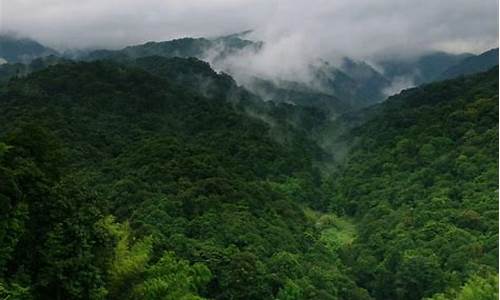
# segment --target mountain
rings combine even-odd
[[[386,96],[381,92],[388,84],[381,74],[366,63],[345,59],[341,69],[325,64],[314,71],[320,87],[316,86],[309,86],[303,90],[290,87],[298,84],[303,88],[306,84],[298,83],[287,83],[282,81],[272,83],[266,79],[251,80],[247,88],[263,96],[265,91],[267,99],[272,94],[272,100],[276,102],[289,102],[302,105],[314,98],[320,99],[319,101],[308,103],[307,106],[316,107],[323,104],[335,114],[341,113],[345,108],[337,109],[337,103],[344,102],[353,107],[360,107],[381,101]],[[193,57],[203,60],[207,60],[216,65],[228,57],[235,54],[244,49],[251,52],[258,53],[263,46],[263,42],[255,42],[244,38],[252,31],[244,32],[210,39],[204,38],[185,38],[161,42],[149,42],[145,44],[127,47],[120,50],[98,50],[92,52],[84,59],[88,61],[103,59],[112,59],[116,61],[124,61],[131,59],[151,56],[174,57],[180,57],[184,58]],[[231,69],[225,71],[231,74]]]
[[[50,56],[46,56],[34,59],[28,63],[8,63],[0,64],[0,82],[5,82],[9,81],[12,77],[22,77],[27,75],[35,71],[41,70],[49,66],[50,66],[65,62],[68,62],[68,60],[52,55],[48,55]]]
[[[389,81],[381,74],[368,64],[364,62],[351,59],[346,57],[342,61],[340,67],[334,66],[327,62],[324,62],[314,70],[314,85],[319,86],[324,92],[335,96],[338,98],[348,102],[353,108],[358,109],[382,101],[386,96],[383,91],[390,85]]]
[[[367,100],[362,106],[370,105],[384,100],[387,95],[384,94],[384,90],[390,86],[390,82],[384,75],[380,73],[367,63],[362,61],[358,61],[348,58],[344,58],[340,67],[342,71],[357,82],[358,86],[358,91],[359,97]]]
[[[120,50],[97,50],[92,52],[85,57],[85,60],[107,59],[112,58],[112,59],[135,58],[150,56],[179,57],[195,57],[201,59],[205,58],[210,55],[214,55],[213,60],[221,59],[225,56],[235,52],[244,48],[249,48],[258,50],[262,43],[241,39],[239,35],[231,35],[212,39],[202,38],[183,38],[160,42],[149,42],[141,45],[129,46]]]
[[[183,38],[162,42],[149,42],[141,45],[129,46],[120,50],[97,50],[90,53],[86,59],[91,60],[111,58],[117,59],[123,57],[135,58],[148,56],[183,57],[200,57],[212,46],[212,42],[204,38]]]
[[[215,97],[229,100],[231,93],[237,93],[238,87],[235,81],[229,76],[223,73],[216,73],[207,62],[202,61],[194,57],[184,58],[178,57],[168,58],[161,56],[150,56],[148,57],[142,57],[128,61],[127,64],[133,66],[138,67],[160,77],[165,78],[178,84],[191,89],[196,89],[198,93],[211,98]]]
[[[283,102],[326,110],[331,117],[336,117],[350,110],[357,110],[363,107],[368,106],[383,100],[385,96],[383,93],[384,89],[389,86],[389,82],[378,72],[365,62],[355,61],[345,57],[340,68],[332,66],[327,61],[317,66],[311,66],[312,76],[312,80],[306,83],[293,81],[281,80],[267,80],[255,77],[245,83],[245,87],[265,100],[269,100],[280,103]]]
[[[481,54],[480,55],[468,57],[457,64],[452,66],[442,73],[439,77],[439,79],[448,79],[453,78],[464,75],[468,75],[472,74],[486,71],[491,68],[499,64],[499,57],[498,48],[492,49]]]
[[[456,65],[466,58],[474,58],[469,54],[454,55],[441,52],[436,52],[412,59],[382,59],[376,62],[384,71],[383,75],[368,63],[344,57],[338,67],[325,61],[318,65],[310,66],[313,78],[310,82],[286,82],[282,80],[259,78],[245,82],[246,88],[267,99],[282,103],[290,103],[325,109],[333,116],[337,116],[347,110],[356,110],[384,100],[388,95],[407,87],[446,78],[454,75],[445,75],[444,72],[460,72],[460,65],[456,71],[450,68]],[[224,65],[224,60],[244,50],[258,54],[265,44],[247,39],[252,30],[213,38],[184,38],[161,42],[149,42],[144,44],[126,47],[120,50],[101,50],[66,53],[62,57],[81,59],[85,61],[108,59],[121,62],[144,57],[159,56],[170,58],[175,57],[187,58],[192,57],[209,61],[214,65]],[[15,49],[10,41],[16,41],[19,52],[22,48],[26,53],[15,59],[10,59],[11,64],[21,60],[27,63],[34,57],[51,54],[55,56],[56,52],[30,40],[17,40],[4,36],[4,42],[0,43],[6,49]],[[30,68],[19,65],[15,66],[9,65],[0,70],[3,81],[15,74],[26,74]],[[477,64],[484,64],[484,68],[478,67],[479,72],[493,62],[471,62],[465,66]],[[495,55],[484,53],[486,61]],[[231,69],[225,70],[231,75]]]
[[[134,59],[125,56],[118,59],[110,59],[120,64],[142,69],[152,74],[169,80],[186,88],[192,89],[206,97],[224,99],[238,106],[240,110],[267,119],[274,118],[272,129],[273,133],[281,138],[286,138],[288,135],[286,127],[292,127],[297,130],[310,129],[321,126],[322,122],[328,118],[330,108],[334,107],[334,112],[339,113],[347,109],[341,101],[330,96],[322,95],[329,101],[322,104],[317,101],[304,102],[304,105],[288,104],[280,97],[264,103],[260,97],[237,85],[233,78],[224,73],[217,73],[205,62],[192,57],[186,58],[174,57],[170,58],[162,56],[141,57]],[[0,65],[0,82],[7,82],[12,78],[26,76],[32,72],[60,63],[69,63],[68,59],[52,56],[32,60],[29,64],[16,63]],[[303,94],[308,99],[316,100],[310,95],[319,95],[321,94]],[[275,126],[278,119],[279,126]]]
[[[21,62],[26,63],[36,58],[52,55],[57,55],[56,51],[50,48],[46,47],[39,43],[31,39],[25,38],[19,38],[12,35],[0,35],[0,58],[10,63],[16,63]]]
[[[384,76],[390,80],[393,80],[397,78],[406,78],[414,83],[414,85],[431,82],[437,79],[444,71],[460,62],[464,59],[472,56],[472,54],[458,54],[458,55],[441,52],[434,52],[414,58],[405,59],[399,58],[381,59],[376,62],[383,70]]]
[[[329,102],[324,105],[310,105],[317,99],[310,96],[311,102],[307,102],[300,105],[283,102],[281,96],[273,99],[261,98],[259,93],[255,94],[243,87],[238,85],[232,77],[222,72],[218,73],[213,70],[208,63],[192,57],[188,58],[182,58],[178,57],[168,58],[160,56],[153,56],[127,60],[122,60],[121,63],[132,67],[136,67],[155,75],[168,80],[178,85],[195,91],[205,97],[224,100],[232,104],[237,111],[251,115],[262,120],[266,120],[271,127],[270,132],[276,139],[284,141],[300,133],[305,136],[310,130],[320,127],[330,115],[328,108],[333,104]],[[340,101],[334,98],[335,103],[341,105]],[[339,106],[335,106],[336,110],[341,111]],[[329,99],[333,97],[325,96]]]
[[[313,78],[308,82],[294,82],[281,80],[274,78],[256,78],[243,82],[246,88],[261,97],[276,103],[286,103],[326,110],[331,117],[335,117],[349,110],[358,110],[382,101],[389,95],[407,87],[442,79],[449,75],[441,75],[449,68],[459,63],[465,58],[474,58],[469,54],[454,55],[441,52],[437,52],[411,59],[383,59],[376,62],[384,70],[383,74],[366,62],[344,57],[340,65],[335,66],[326,61],[309,66]],[[187,58],[192,57],[207,61],[216,66],[225,66],[224,60],[239,53],[243,50],[258,54],[265,44],[247,39],[253,31],[249,31],[211,38],[184,38],[161,42],[149,42],[144,44],[126,47],[120,50],[97,50],[89,52],[81,52],[65,53],[62,57],[80,59],[87,61],[109,59],[119,62],[129,62],[134,59],[155,56],[170,58],[176,57]],[[30,67],[21,65],[0,67],[0,74],[1,80],[6,80],[15,75],[23,75],[29,72]],[[483,54],[486,60],[495,54]],[[476,70],[481,70],[492,63],[484,62],[485,66]],[[231,74],[232,70],[226,69],[227,74]],[[451,69],[447,72],[461,72]],[[466,66],[474,64],[465,62]]]
[[[312,107],[324,107],[334,116],[338,115],[346,110],[347,105],[351,109],[358,109],[382,101],[390,94],[408,86],[438,80],[438,75],[470,54],[454,55],[440,52],[436,52],[415,59],[407,60],[387,59],[376,63],[384,69],[384,75],[365,62],[344,57],[340,66],[335,66],[326,61],[318,65],[310,66],[313,78],[310,82],[287,82],[273,78],[259,78],[245,82],[246,88],[260,96],[275,102],[290,103]],[[208,61],[214,65],[225,65],[223,60],[239,53],[243,50],[258,54],[264,45],[263,43],[245,39],[252,31],[243,32],[214,38],[184,38],[161,42],[150,42],[138,45],[126,47],[120,50],[97,50],[83,56],[83,60],[90,61],[102,59],[109,59],[120,61],[152,56],[189,58],[193,57]],[[231,74],[233,70],[225,69],[227,73]]]
[[[263,42],[249,40],[245,38],[254,31],[251,30],[241,32],[237,33],[218,37],[211,40],[217,47],[222,48],[222,53],[221,58],[225,57],[224,56],[232,54],[235,50],[248,49],[256,52],[260,50],[263,45]]]
[[[487,72],[413,88],[391,97],[383,103],[367,109],[363,112],[364,122],[344,131],[342,137],[348,150],[339,169],[331,175],[331,203],[333,211],[356,218],[359,236],[345,254],[344,263],[352,267],[359,285],[367,290],[374,299],[454,299],[475,283],[479,291],[469,292],[475,295],[484,293],[495,299],[498,276],[498,67]]]
[[[254,78],[246,84],[247,88],[266,101],[272,101],[278,103],[287,103],[300,106],[308,107],[312,107],[323,110],[331,116],[336,116],[350,109],[351,107],[350,103],[342,100],[331,94],[310,87],[305,84],[291,81],[281,81],[275,82],[270,80],[266,80],[258,78]]]
[[[214,94],[202,92],[200,86],[186,81],[189,76],[212,77],[216,81],[225,79],[208,68],[207,64],[194,59],[171,59],[154,57],[138,59],[128,65],[109,61],[61,63],[13,80],[0,88],[0,165],[1,237],[0,250],[1,294],[42,299],[82,299],[97,298],[122,299],[154,299],[156,294],[173,298],[250,299],[285,298],[298,292],[306,298],[343,299],[370,299],[365,291],[355,285],[349,271],[338,258],[338,249],[349,241],[332,242],[331,230],[353,236],[352,225],[341,218],[332,220],[304,206],[321,207],[326,201],[321,190],[320,172],[313,162],[323,159],[314,143],[288,128],[286,140],[275,139],[272,129],[291,106],[278,106],[274,118],[244,113],[234,102]],[[325,232],[329,232],[329,241],[324,240]]]
[[[259,47],[244,40],[245,34],[207,39],[186,39],[128,47],[118,51],[94,52],[88,61],[75,62],[52,57],[35,60],[30,64],[3,64],[7,80],[0,83],[0,299],[324,299],[459,299],[465,295],[482,295],[493,300],[498,293],[498,69],[408,89],[382,103],[374,104],[391,81],[366,63],[346,58],[339,67],[324,63],[315,68],[314,84],[256,78],[251,91],[237,83],[229,74],[214,71],[209,64],[193,56],[215,49],[218,59],[242,48]],[[455,58],[439,55],[414,65],[431,77]]]

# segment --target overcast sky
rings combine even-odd
[[[365,57],[383,53],[396,54],[410,54],[432,49],[437,49],[455,52],[478,52],[498,46],[498,0],[293,0],[91,0],[0,0],[0,31],[14,31],[33,38],[58,49],[95,47],[116,48],[152,40],[165,40],[186,36],[215,36],[250,29],[255,29],[254,38],[278,45],[277,51],[292,52],[292,57],[312,53],[321,57],[333,53],[347,53],[352,56]]]

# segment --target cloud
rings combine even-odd
[[[398,93],[405,89],[416,86],[414,80],[415,79],[410,76],[399,76],[395,78],[394,78],[389,86],[383,89],[382,94],[387,97]]]
[[[381,55],[411,55],[435,49],[456,52],[479,52],[498,45],[498,0],[406,0],[313,0],[94,0],[0,0],[0,29],[15,31],[59,49],[70,48],[116,48],[152,40],[165,40],[186,36],[215,36],[239,31],[251,28],[255,30],[254,37],[267,42],[263,54],[252,63],[258,65],[274,64],[276,73],[288,73],[319,57],[328,58],[347,54],[359,58],[372,58]],[[275,64],[276,59],[287,63]]]

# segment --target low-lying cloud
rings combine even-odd
[[[286,0],[140,0],[0,0],[0,30],[17,32],[60,50],[76,48],[119,48],[152,40],[159,41],[188,36],[197,37],[212,37],[252,29],[250,39],[263,41],[264,45],[257,55],[249,49],[231,57],[214,66],[219,69],[230,69],[234,75],[251,74],[262,77],[304,81],[310,78],[310,66],[325,60],[333,62],[344,56],[371,61],[384,57],[409,57],[432,50],[443,50],[449,52],[479,52],[498,46],[498,0],[407,0],[356,0]],[[394,90],[408,83],[403,80],[394,84]]]
[[[268,51],[282,51],[290,59],[297,55],[329,56],[333,52],[362,57],[385,54],[410,54],[431,49],[439,49],[456,52],[470,51],[477,52],[498,45],[498,0],[414,0],[410,1],[392,0],[315,0],[230,0],[68,0],[1,0],[1,30],[12,30],[39,40],[56,48],[116,48],[152,40],[165,40],[183,36],[213,36],[236,32],[251,28],[255,30],[255,36],[263,41],[276,43],[279,48],[272,48]]]

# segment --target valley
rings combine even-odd
[[[126,47],[121,50],[95,50],[71,58],[51,52],[24,63],[0,52],[7,62],[0,66],[0,297],[4,299],[390,299],[474,299],[474,295],[497,296],[498,271],[498,62],[478,55],[433,53],[410,62],[385,61],[385,74],[369,63],[347,58],[338,66],[328,63],[311,66],[312,82],[245,77],[224,63],[231,55],[241,55],[241,51],[259,52],[266,44],[236,35],[213,38],[186,38]],[[415,74],[412,85],[387,97],[386,92],[395,78]],[[206,57],[215,48],[220,49],[214,57]]]

